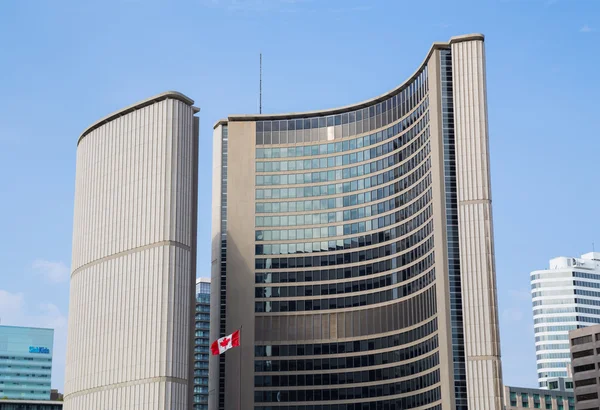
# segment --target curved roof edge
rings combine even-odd
[[[213,129],[215,129],[219,126],[221,125],[225,125],[229,122],[228,121],[227,119],[221,119],[217,121],[216,121],[214,125],[213,124]]]
[[[295,112],[276,114],[249,114],[229,115],[228,121],[254,121],[312,117],[316,116],[333,115],[367,107],[373,104],[383,101],[401,90],[415,79],[426,64],[436,49],[448,48],[451,44],[469,41],[484,41],[484,35],[479,33],[473,33],[451,37],[448,42],[437,42],[433,43],[425,58],[412,75],[400,85],[389,91],[376,97],[357,103],[329,109],[303,112]],[[215,129],[220,122],[214,125]]]
[[[95,122],[84,130],[78,139],[77,146],[85,136],[94,130],[107,123],[121,116],[160,101],[171,98],[181,101],[188,105],[192,106],[195,114],[201,110],[197,107],[193,107],[194,101],[180,92],[174,91],[166,91],[123,108],[108,115]]]

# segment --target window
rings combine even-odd
[[[580,387],[592,385],[597,384],[596,378],[594,377],[595,378],[591,378],[579,380],[575,382],[576,387]]]
[[[571,340],[571,345],[574,346],[592,342],[592,336],[590,335],[586,335],[588,336],[585,336],[574,338]]]
[[[594,370],[595,368],[595,364],[585,364],[587,365],[575,366],[573,369],[574,373],[584,372],[587,371]]]
[[[529,407],[529,397],[527,393],[521,393],[522,407],[527,408]]]
[[[568,389],[573,389],[573,382],[567,382],[569,381],[565,382],[565,388]]]
[[[576,396],[577,402],[591,400],[596,399],[598,398],[598,394],[597,392],[594,392],[590,393],[579,395]]]
[[[514,407],[518,406],[517,405],[517,396],[516,392],[510,392],[510,405]]]

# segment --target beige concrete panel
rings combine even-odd
[[[191,318],[194,307],[196,198],[197,194],[197,123],[193,116],[195,109],[181,100],[167,98],[129,111],[93,128],[79,141],[77,163],[68,343],[65,384],[65,409],[100,409],[110,402],[113,409],[145,408],[152,409],[186,408],[189,397],[190,356],[192,336]],[[155,388],[165,393],[149,400],[141,391]]]
[[[238,409],[240,374],[242,383],[241,398],[244,408],[253,408],[254,363],[254,256],[255,250],[254,241],[255,181],[254,177],[255,163],[255,122],[229,122],[230,141],[228,152],[228,163],[236,166],[228,166],[228,180],[227,193],[228,199],[227,224],[227,299],[237,303],[227,303],[227,334],[243,327],[241,334],[241,349],[234,349],[226,354],[226,372],[225,389],[227,393],[225,399],[225,410]],[[240,358],[244,365],[240,367]]]
[[[457,175],[457,184],[459,219],[459,234],[461,254],[461,269],[468,395],[470,408],[502,409],[502,389],[499,334],[492,221],[486,94],[485,81],[484,45],[482,39],[452,44]]]

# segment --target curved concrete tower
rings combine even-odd
[[[212,283],[210,336],[211,341],[242,328],[240,350],[209,358],[209,410],[235,410],[244,402],[244,410],[362,410],[366,409],[473,410],[502,410],[502,388],[489,163],[484,38],[481,34],[453,37],[446,43],[435,43],[413,75],[396,88],[370,100],[343,107],[300,113],[231,115],[214,125]]]
[[[124,409],[162,409],[187,410],[191,399],[191,367],[196,251],[198,119],[193,115],[199,111],[188,97],[176,92],[166,92],[128,107],[98,121],[85,130],[78,140],[68,341],[65,386],[65,410]]]

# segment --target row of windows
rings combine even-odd
[[[583,322],[596,324],[600,324],[600,318],[596,317],[577,316],[576,319],[578,321]]]
[[[425,211],[403,224],[387,230],[378,232],[372,234],[351,238],[347,238],[329,241],[327,243],[329,251],[333,251],[363,247],[385,242],[402,236],[422,225],[432,214],[431,205]],[[257,241],[262,240],[264,234],[265,239],[281,240],[294,239],[303,239],[308,235],[314,237],[320,231],[321,236],[329,234],[332,236],[341,236],[346,234],[350,234],[356,230],[360,231],[365,228],[365,222],[357,224],[348,224],[343,226],[306,229],[273,231],[256,231]],[[407,216],[412,216],[412,208],[411,214],[407,215],[403,212],[398,211],[390,216],[390,224],[397,223],[398,219]],[[418,201],[409,206],[415,209],[415,212],[420,211],[417,207],[421,205],[425,206],[425,196]],[[372,226],[371,221],[367,221],[368,227]],[[384,225],[389,221],[384,218]],[[320,245],[322,250],[323,249],[321,240]]]
[[[434,337],[417,345],[389,352],[376,353],[360,356],[317,359],[312,358],[305,360],[255,360],[255,372],[303,371],[349,369],[403,362],[430,353],[438,347],[438,340],[436,335]],[[415,363],[408,363],[405,370]],[[430,368],[438,364],[436,358],[436,363],[426,368]],[[412,374],[420,372],[415,370]]]
[[[568,308],[558,308],[540,309],[534,310],[534,316],[540,314],[546,314],[567,313],[572,313],[570,312],[589,314],[600,315],[600,309],[596,309],[583,307],[570,307]],[[600,305],[600,301],[597,301],[598,305]],[[542,320],[544,319],[539,319]]]
[[[531,285],[531,289],[535,289],[543,287],[548,288],[559,288],[573,285],[573,281],[569,280],[566,281],[562,281],[542,282],[532,283]]]
[[[536,336],[535,339],[536,342],[543,341],[552,341],[563,340],[567,340],[569,339],[568,334],[564,333],[566,334],[552,335],[546,335]]]
[[[380,400],[361,403],[362,402],[355,402],[340,404],[312,405],[296,406],[287,406],[283,407],[277,406],[255,406],[253,410],[345,410],[404,410],[414,408],[433,403],[440,400],[440,387],[434,389],[417,395],[389,400]],[[427,410],[442,410],[441,403],[432,407],[428,407]]]
[[[437,330],[437,319],[434,319],[416,328],[389,336],[345,342],[322,343],[297,345],[259,345],[255,346],[255,357],[303,356],[321,355],[351,353],[368,352],[374,350],[385,349],[391,347],[402,346],[423,338],[431,334]]]
[[[573,277],[580,278],[590,279],[595,280],[600,280],[600,274],[596,273],[580,272],[573,272]]]
[[[391,245],[381,248],[376,248],[366,251],[352,252],[327,256],[300,257],[255,259],[255,269],[280,269],[302,267],[332,266],[359,262],[361,260],[370,260],[391,255],[393,255]],[[408,264],[426,254],[433,246],[433,237],[431,237],[416,248],[406,253],[378,263],[389,264],[390,269],[394,269],[398,266],[402,266]],[[329,256],[335,256],[334,260]]]
[[[538,363],[537,365],[537,369],[554,368],[559,368],[557,369],[566,368],[569,364],[569,362],[548,362],[544,363]]]
[[[256,162],[256,172],[263,172],[267,173],[276,172],[303,171],[333,168],[359,163],[373,159],[374,161],[356,166],[336,170],[316,172],[304,174],[300,173],[271,175],[256,175],[256,185],[280,185],[319,182],[347,179],[376,172],[392,166],[398,163],[411,155],[429,138],[428,118],[423,118],[415,128],[406,134],[378,147],[342,155],[310,159],[282,161]],[[393,154],[381,159],[375,159],[393,152]],[[283,182],[284,175],[287,182]],[[289,178],[294,177],[294,182]]]
[[[567,304],[571,304],[575,303],[575,299],[573,298],[566,298],[564,299],[545,299],[533,301],[533,307],[544,305],[556,305]]]
[[[584,304],[596,306],[600,306],[600,300],[583,299],[579,298],[575,298],[574,301],[574,303],[579,304]]]
[[[595,288],[600,288],[600,282],[588,282],[575,280],[574,282],[573,280],[573,285],[576,286],[586,287]]]
[[[372,106],[340,114],[299,119],[260,121],[256,121],[256,144],[260,145],[296,143],[323,140],[331,140],[339,138],[345,138],[380,128],[396,121],[406,115],[425,99],[427,92],[426,74],[421,74],[412,84],[398,94]],[[400,123],[407,123],[406,119]]]
[[[400,186],[397,181],[387,186],[372,191],[335,198],[324,199],[306,200],[287,202],[257,202],[256,207],[257,213],[266,212],[299,212],[325,210],[358,205],[380,200],[390,196],[394,196],[400,192]],[[393,198],[388,201],[390,210],[397,208],[411,200],[405,192],[402,196]],[[263,226],[270,221],[263,219],[255,219],[256,226]],[[372,213],[376,208],[380,214],[379,208],[380,204],[370,205]],[[414,186],[411,190],[414,198],[424,191],[414,194]],[[271,219],[271,226],[275,226],[276,220]],[[369,216],[367,212],[368,207],[364,207],[365,216]],[[319,216],[319,222],[326,217]],[[328,221],[329,219],[329,213],[325,213]],[[353,219],[358,219],[358,217],[354,217]],[[395,203],[394,207],[391,203]],[[354,210],[347,210],[350,212]]]
[[[255,199],[259,200],[266,199],[272,199],[301,198],[336,195],[358,191],[385,184],[398,178],[410,171],[423,162],[430,152],[430,145],[428,142],[421,150],[407,161],[395,168],[372,176],[347,182],[332,184],[300,187],[255,189]],[[395,186],[399,191],[407,188],[417,179],[414,173],[398,181]]]
[[[330,223],[334,222],[359,219],[384,213],[397,208],[405,204],[404,199],[401,195],[393,199],[369,206],[349,210],[318,214],[297,215],[295,220],[290,220],[291,216],[281,216],[276,221],[280,227],[282,223],[299,225],[308,224]],[[338,236],[347,235],[355,231],[361,231],[361,224],[345,224],[345,225],[315,228],[284,230],[256,230],[254,239],[261,241],[296,239],[302,239],[315,237]],[[406,220],[430,202],[431,196],[430,188],[426,193],[404,208],[398,210],[390,216],[389,224],[393,224],[399,221]],[[378,218],[362,222],[362,230],[372,230],[374,225],[381,228]],[[256,221],[264,224],[264,220]],[[386,221],[384,218],[384,226]]]
[[[382,128],[398,120],[398,112],[394,110],[377,114],[370,118],[360,111],[356,112],[355,121],[350,121],[351,114],[343,114],[336,116],[307,119],[263,121],[257,122],[256,139],[256,145],[283,144],[292,144],[308,142],[331,141],[349,137]]]
[[[300,243],[266,244],[255,244],[255,255],[281,255],[301,253],[312,253],[327,252],[364,247],[386,242],[406,235],[412,232],[409,236],[381,247],[368,249],[364,260],[369,260],[375,257],[369,258],[368,254],[370,250],[375,255],[378,248],[381,255],[384,248],[393,249],[392,253],[400,252],[413,246],[425,238],[433,231],[432,220],[415,233],[411,231],[422,225],[425,221],[424,214],[421,218],[416,218],[392,229],[377,233],[352,238],[340,239],[340,243],[339,250],[337,245],[338,241],[324,241]],[[384,226],[393,224],[397,222],[394,214],[381,217]],[[354,225],[357,225],[356,231],[360,231],[358,225],[361,225],[364,233],[364,223],[353,224],[351,234],[356,234]],[[347,240],[348,248],[346,248],[345,241]],[[314,228],[313,231],[318,230],[320,228]],[[374,237],[378,242],[373,242]]]
[[[433,372],[422,376],[407,380],[388,384],[379,384],[372,386],[344,388],[299,390],[263,391],[255,391],[255,402],[282,402],[311,401],[348,400],[356,400],[360,399],[382,397],[420,390],[434,385],[440,381],[439,370]]]
[[[534,298],[542,296],[554,296],[569,295],[573,295],[574,293],[574,289],[562,289],[560,290],[544,290],[532,292],[532,298]]]
[[[570,347],[568,343],[563,343],[561,344],[546,344],[536,345],[536,351],[548,350],[552,350],[569,349]]]
[[[573,366],[573,372],[574,374],[582,372],[593,371],[591,370],[596,370],[596,364],[594,363],[590,363],[592,364],[586,364],[578,366]]]
[[[361,236],[327,241],[309,242],[307,247],[304,243],[286,244],[259,244],[255,246],[262,247],[262,254],[281,254],[285,250],[290,253],[290,249],[294,249],[298,252],[310,252],[314,249],[325,251],[332,251],[356,248],[378,244],[401,237],[421,226],[425,221],[431,217],[432,211],[430,206],[425,211],[403,224],[387,230]],[[370,231],[374,223],[379,228],[395,224],[401,221],[402,216],[406,217],[406,213],[398,211],[378,219],[383,219],[382,223],[376,219],[369,221],[346,225],[292,230],[270,231],[256,231],[257,241],[262,241],[263,236],[273,240],[295,240],[309,238],[320,238],[340,236],[361,232]],[[414,204],[415,212],[422,209],[416,209],[420,202]],[[289,245],[297,245],[291,248]]]
[[[568,331],[572,330],[577,329],[577,325],[563,325],[561,326],[546,326],[534,327],[534,332],[537,333],[547,332],[558,331]]]
[[[558,316],[556,317],[548,317],[538,318],[534,319],[534,326],[535,324],[544,323],[557,323],[568,322],[572,322],[576,321],[576,317],[574,316]]]
[[[310,296],[332,295],[365,291],[386,287],[399,283],[398,278],[398,273],[402,277],[401,272],[396,272],[387,275],[355,281],[309,285],[273,287],[255,287],[255,297],[260,298],[280,298]],[[413,274],[409,279],[416,275],[422,273],[415,270]]]
[[[324,298],[312,300],[282,301],[259,301],[255,302],[255,312],[273,312],[314,311],[332,309],[339,309],[376,304],[402,298],[410,295],[424,288],[433,282],[435,278],[435,271],[432,269],[429,273],[408,284],[393,289],[350,297],[351,296],[336,298]]]
[[[292,283],[313,282],[333,280],[339,280],[374,275],[390,269],[379,270],[379,265],[372,264],[365,265],[312,271],[310,270],[304,271],[256,273],[256,283]],[[433,252],[425,258],[419,261],[414,265],[390,274],[395,274],[397,281],[405,281],[426,270],[434,264]]]
[[[570,272],[542,272],[544,273],[540,273],[532,274],[530,276],[530,280],[532,281],[542,279],[568,278],[572,277],[572,273]]]
[[[600,299],[600,292],[595,291],[591,291],[579,289],[575,289],[574,292],[575,295],[579,295],[593,297],[599,297]]]
[[[328,386],[343,385],[359,383],[388,381],[417,374],[433,368],[439,364],[439,357],[437,352],[432,355],[408,364],[389,367],[372,370],[367,370],[343,373],[305,374],[279,375],[255,375],[255,387],[267,387]],[[329,359],[334,362],[337,359]]]
[[[580,358],[594,355],[594,349],[589,349],[585,350],[576,352],[573,352],[573,356],[572,354],[573,359],[578,359]],[[597,350],[600,351],[600,349]]]
[[[558,371],[544,372],[540,372],[538,373],[538,377],[539,379],[544,378],[546,378],[567,377],[567,373],[566,370],[564,371]],[[542,381],[540,384],[543,383]]]
[[[552,359],[570,359],[570,354],[571,353],[568,352],[564,353],[549,353],[537,354],[536,356],[537,360]]]

